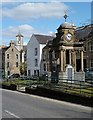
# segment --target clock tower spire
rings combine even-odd
[[[19,51],[21,51],[23,48],[23,35],[19,32],[16,36],[16,46]]]
[[[67,16],[68,17],[66,12],[65,10],[65,15],[63,16],[65,20],[66,23]]]

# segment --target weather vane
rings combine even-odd
[[[68,17],[66,13],[66,12],[65,10],[65,15],[63,16],[65,19],[65,23],[67,18]]]

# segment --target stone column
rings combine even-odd
[[[83,72],[84,71],[84,67],[83,58],[83,49],[81,52],[81,71]]]
[[[76,73],[76,66],[77,68],[76,63],[76,51],[74,51],[74,70]]]
[[[72,59],[73,62],[72,62],[74,69],[75,73],[76,71],[76,52],[77,51],[73,50],[73,54]]]
[[[65,71],[66,61],[66,50],[64,50],[63,53],[63,71]]]
[[[69,63],[71,66],[71,50],[69,50]]]
[[[63,64],[64,66],[63,57],[63,50],[61,50],[61,70],[63,73]]]

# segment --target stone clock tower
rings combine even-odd
[[[75,80],[85,80],[84,72],[83,59],[83,42],[79,42],[75,37],[75,31],[76,27],[72,23],[68,23],[66,22],[67,16],[65,13],[64,18],[65,18],[65,22],[59,26],[57,30],[56,37],[54,38],[51,46],[49,46],[50,48],[50,53],[52,57],[51,57],[52,59],[50,61],[51,65],[50,63],[51,68],[50,66],[52,72],[51,73],[51,74],[53,77],[56,73],[57,75],[57,76],[62,78],[65,79],[65,78],[70,79],[68,78]],[[55,71],[54,75],[53,72],[53,71]],[[79,56],[76,55],[79,54]],[[80,62],[77,62],[78,61]]]
[[[17,36],[16,34],[16,46],[19,51],[23,50],[23,35],[21,35],[20,31]]]

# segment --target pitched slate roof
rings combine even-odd
[[[34,35],[40,44],[46,44],[46,43],[54,38],[53,36],[49,36],[45,35],[34,34]]]
[[[77,39],[81,40],[85,40],[85,38],[92,36],[93,36],[93,24],[89,25],[86,26],[80,27],[77,29],[76,28],[75,34]]]

